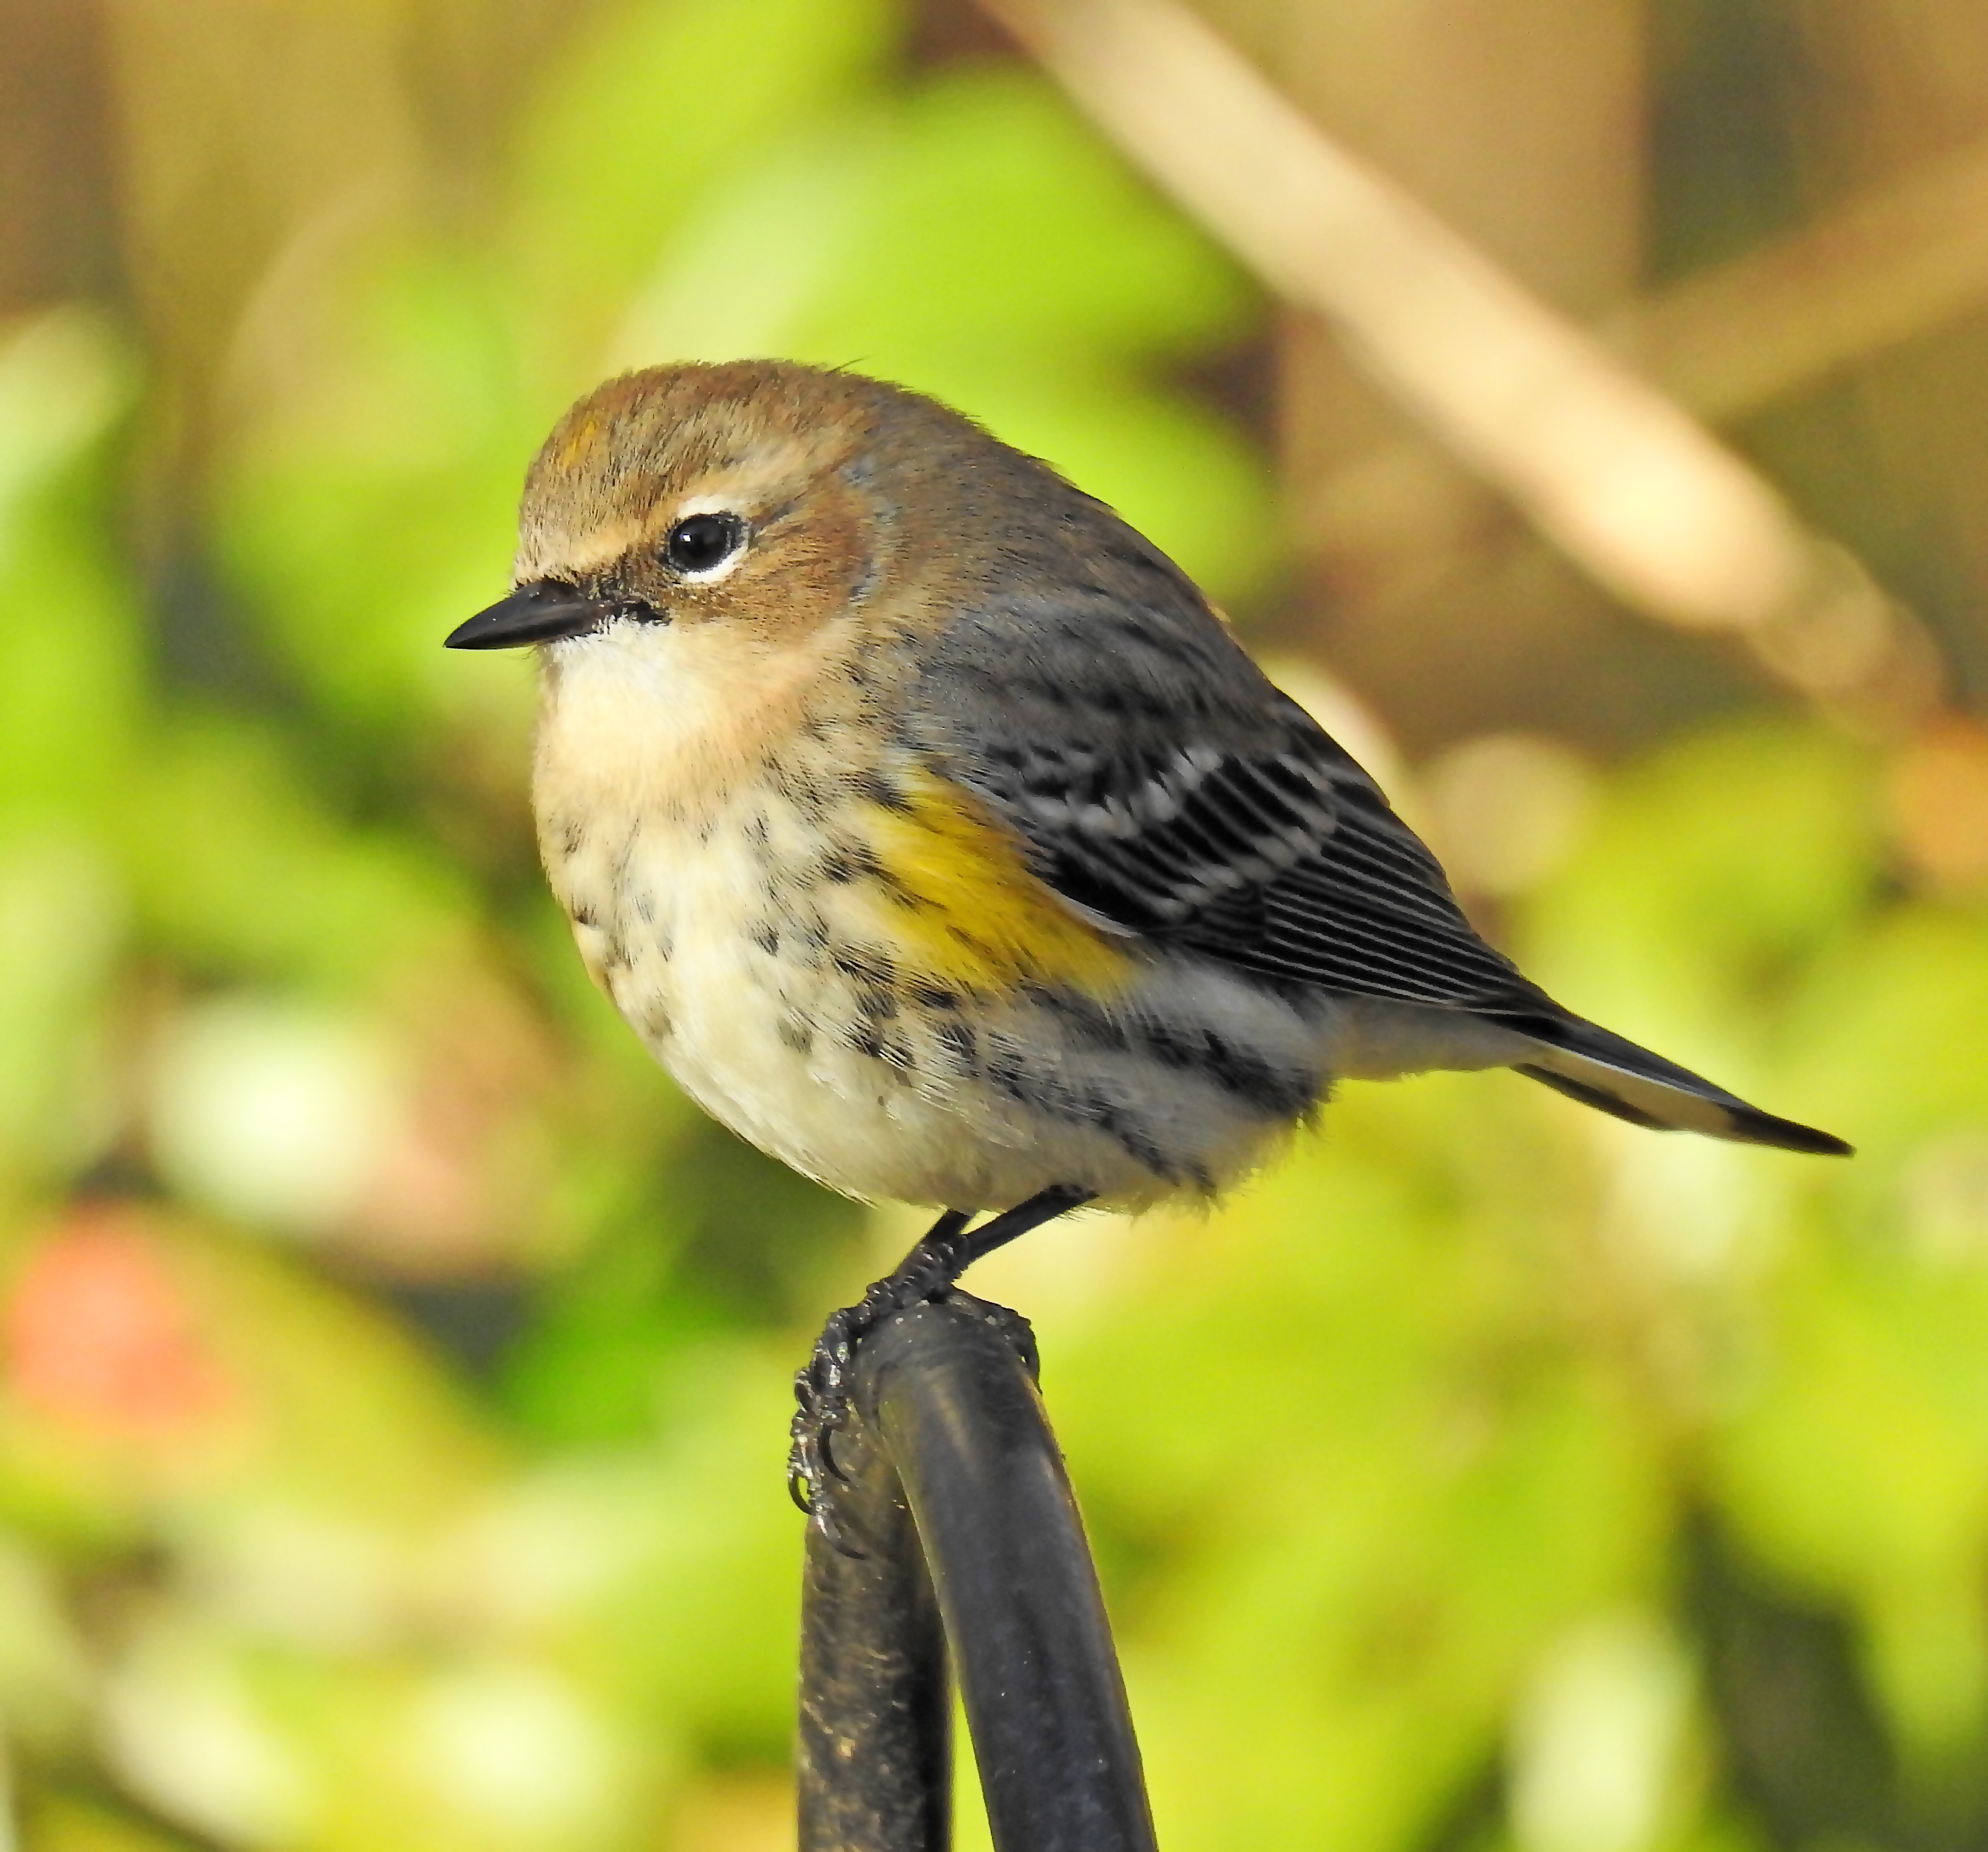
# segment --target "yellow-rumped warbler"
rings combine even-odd
[[[1136,1208],[1178,1194],[1208,1195],[1249,1169],[1341,1078],[1506,1066],[1632,1123],[1824,1154],[1847,1150],[1837,1138],[1775,1117],[1563,1009],[1472,930],[1433,858],[1357,764],[1259,671],[1184,573],[1102,504],[935,401],[859,376],[769,362],[658,368],[609,382],[565,415],[529,469],[512,595],[455,630],[452,647],[543,647],[533,796],[544,862],[589,968],[644,1040],[708,1111],[767,1152],[851,1196],[929,1203],[949,1212],[892,1279],[837,1319],[803,1381],[796,1474],[815,1490],[850,1347],[883,1311],[942,1289],[970,1259],[1081,1201]]]

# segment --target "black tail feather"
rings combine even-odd
[[[1540,1046],[1537,1059],[1515,1065],[1519,1072],[1590,1107],[1648,1129],[1692,1130],[1713,1137],[1817,1155],[1850,1155],[1852,1147],[1832,1134],[1764,1112],[1699,1076],[1609,1031],[1575,1016],[1529,1019],[1522,1027]]]

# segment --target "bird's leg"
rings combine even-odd
[[[866,1334],[891,1315],[944,1295],[970,1264],[1089,1199],[1091,1193],[1070,1186],[1052,1186],[975,1228],[968,1228],[968,1212],[947,1211],[890,1275],[871,1285],[859,1303],[835,1312],[827,1322],[809,1363],[796,1377],[796,1411],[793,1421],[788,1475],[789,1495],[839,1547],[847,1547],[833,1516],[830,1481],[844,1477],[833,1462],[832,1435],[847,1420],[849,1377],[855,1350]]]

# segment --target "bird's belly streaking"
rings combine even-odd
[[[915,761],[882,760],[860,728],[796,701],[794,677],[728,660],[722,636],[617,623],[574,660],[571,643],[549,650],[533,782],[542,853],[590,971],[647,1044],[704,1109],[764,1151],[845,1194],[967,1208],[1002,1208],[1051,1185],[1075,1185],[1122,1207],[1215,1190],[1247,1170],[1322,1097],[1331,1077],[1513,1059],[1511,1048],[1477,1049],[1483,1027],[1454,1013],[1272,990],[1205,959],[1101,932],[1030,873],[1019,847],[968,795]]]
[[[984,826],[916,780],[888,806],[850,797],[823,821],[818,799],[752,797],[691,819],[595,814],[579,839],[547,840],[547,863],[587,964],[626,1019],[698,1103],[751,1143],[847,1195],[972,1208],[1006,1207],[1053,1184],[1074,1184],[1124,1208],[1215,1189],[1258,1162],[1266,1145],[1303,1117],[1323,1090],[1341,1019],[1327,1001],[1301,1009],[1199,961],[1169,958],[1102,937],[1032,883],[1026,907],[986,890],[1030,879],[968,834]],[[1035,906],[1055,909],[1023,943],[987,943],[986,921],[1029,923]]]

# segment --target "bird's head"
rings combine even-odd
[[[716,789],[761,753],[891,680],[863,667],[942,623],[986,578],[1016,529],[1060,532],[1055,519],[1032,522],[1019,511],[1031,495],[1077,498],[1059,478],[934,400],[859,376],[774,360],[658,367],[610,380],[561,418],[527,472],[512,593],[451,634],[450,647],[491,650],[538,644],[543,687],[536,773],[542,796],[606,779],[655,790]]]
[[[664,630],[713,626],[762,650],[800,643],[835,617],[860,610],[884,590],[921,572],[919,527],[902,519],[920,485],[892,478],[930,478],[932,458],[958,448],[1000,450],[973,427],[933,404],[859,377],[775,361],[659,367],[615,378],[581,400],[560,421],[528,471],[511,595],[458,627],[446,641],[464,650],[600,642],[617,654],[651,654]]]

